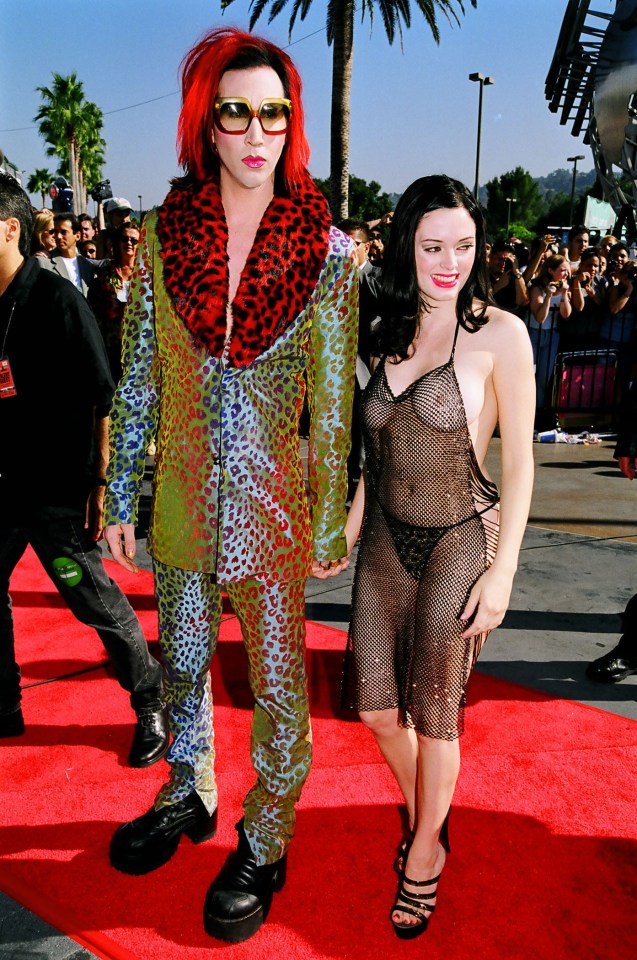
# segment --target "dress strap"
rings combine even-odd
[[[455,358],[455,351],[458,334],[460,326],[460,322],[458,319],[456,326],[451,352],[449,360],[450,364]]]

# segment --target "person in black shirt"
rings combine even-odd
[[[149,766],[166,754],[169,744],[162,694],[161,666],[150,654],[137,617],[118,585],[107,576],[99,547],[108,449],[108,413],[114,389],[104,344],[92,312],[75,286],[51,271],[41,269],[35,257],[28,258],[32,216],[29,198],[11,176],[0,176],[0,738],[24,733],[19,667],[16,659],[9,579],[29,544],[76,618],[97,630],[113,665],[119,684],[128,691],[138,720],[128,762],[135,767]]]

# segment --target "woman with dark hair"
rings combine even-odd
[[[299,76],[288,55],[267,41],[235,29],[215,29],[185,57],[182,70],[183,103],[179,123],[179,158],[186,175],[175,181],[163,205],[146,216],[124,327],[123,375],[112,406],[105,538],[115,560],[134,569],[136,513],[146,447],[156,433],[156,453],[148,547],[154,566],[162,659],[173,743],[169,752],[170,776],[149,812],[116,830],[111,846],[111,862],[126,873],[142,874],[161,866],[173,855],[184,832],[195,843],[209,838],[216,829],[217,799],[209,669],[218,634],[224,590],[241,624],[255,704],[250,748],[257,781],[244,799],[244,818],[237,824],[238,848],[209,889],[204,910],[205,930],[223,940],[239,942],[253,935],[265,919],[274,892],[284,884],[287,852],[295,827],[295,806],[310,768],[311,738],[304,659],[304,587],[310,572],[332,576],[347,566],[345,534],[346,470],[356,351],[358,276],[351,241],[332,226],[328,206],[308,174]],[[310,506],[306,496],[297,429],[307,386],[311,416],[308,462]]]
[[[113,247],[113,259],[104,261],[90,285],[87,298],[98,322],[107,350],[113,380],[117,384],[122,376],[121,355],[123,316],[130,293],[130,285],[140,233],[139,227],[134,222],[122,222],[115,232]]]
[[[400,887],[390,916],[397,935],[403,939],[423,934],[435,906],[438,881],[449,849],[448,818],[460,763],[459,747],[468,677],[489,632],[501,622],[507,607],[530,502],[533,472],[532,444],[534,393],[531,349],[523,321],[491,304],[482,214],[463,184],[442,175],[420,178],[405,191],[396,208],[384,262],[377,365],[361,400],[366,466],[349,513],[346,534],[350,551],[362,528],[353,593],[353,607],[344,678],[344,700],[370,728],[404,796],[410,826],[396,861]],[[502,438],[502,501],[483,464],[497,422]]]

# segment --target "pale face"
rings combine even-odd
[[[95,230],[90,220],[83,220],[80,225],[81,229],[81,240],[92,240],[95,235]]]
[[[56,245],[62,255],[71,258],[76,257],[76,245],[80,238],[80,234],[73,232],[71,221],[63,220],[58,222],[55,228],[55,237]]]
[[[427,214],[421,219],[415,234],[415,256],[418,285],[428,302],[455,300],[468,278],[475,260],[476,229],[473,219],[464,207],[437,210]]]
[[[257,117],[253,117],[246,133],[237,135],[223,133],[214,125],[212,129],[212,136],[219,156],[221,191],[238,188],[248,190],[273,188],[275,171],[286,141],[286,135],[272,135],[264,132]],[[271,67],[258,67],[244,70],[232,70],[222,74],[217,95],[221,97],[242,97],[247,99],[256,111],[264,99],[285,97],[284,88],[276,72]]]
[[[549,268],[548,272],[553,281],[560,284],[564,279],[568,279],[570,276],[570,270],[569,265],[565,262],[552,269]]]

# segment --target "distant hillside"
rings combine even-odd
[[[561,193],[570,196],[572,185],[573,170],[562,168],[554,171],[543,177],[534,178],[538,186],[540,194],[548,205],[555,194]],[[581,194],[596,183],[596,172],[594,168],[589,171],[577,171],[576,182],[576,195]],[[479,192],[480,202],[486,205],[487,201],[486,185],[481,185]],[[393,209],[400,198],[401,194],[397,193],[389,193]]]
[[[543,177],[534,178],[538,186],[540,193],[547,202],[557,193],[571,194],[573,173],[572,169],[558,169]],[[596,184],[596,172],[594,168],[587,172],[578,170],[576,178],[576,195]]]

